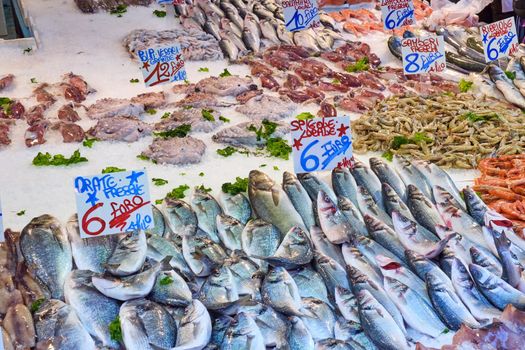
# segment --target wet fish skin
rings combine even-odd
[[[309,263],[313,257],[313,252],[311,248],[311,243],[307,233],[299,227],[295,226],[288,231],[273,256],[267,257],[253,255],[255,258],[267,261],[271,266],[281,266],[287,269],[293,269]]]
[[[339,197],[344,197],[350,200],[356,206],[358,206],[357,195],[357,184],[355,180],[348,169],[342,168],[337,167],[332,170],[331,178],[332,184],[335,194]]]
[[[269,271],[264,280],[262,285],[261,292],[264,302],[269,305],[275,310],[287,315],[303,316],[303,314],[301,310],[302,306],[298,288],[290,274],[283,267],[272,267]]]
[[[334,334],[336,339],[342,340],[351,344],[357,350],[376,350],[378,349],[373,343],[371,339],[365,334],[363,329],[358,320],[357,322],[351,321],[347,321],[341,318],[339,318],[336,323],[334,329]]]
[[[320,252],[315,252],[315,267],[322,277],[330,294],[333,298],[337,287],[340,287],[348,289],[351,287],[348,282],[347,275],[344,265],[341,265],[336,261]]]
[[[126,235],[119,241],[115,249],[108,260],[106,267],[107,271],[113,275],[122,277],[131,275],[137,272],[143,265],[145,261],[147,252],[147,242],[145,233],[141,231]]]
[[[182,242],[179,243],[169,239],[154,235],[152,235],[147,240],[147,257],[156,261],[160,261],[166,257],[171,256],[170,264],[174,269],[188,280],[194,279],[194,274],[188,265],[183,255],[182,248]]]
[[[369,236],[368,231],[364,222],[363,216],[357,207],[347,198],[342,196],[338,196],[337,206],[346,218],[354,230],[355,234],[365,236]]]
[[[321,228],[331,242],[335,244],[339,244],[350,241],[357,234],[353,229],[345,215],[343,215],[336,205],[326,193],[322,190],[320,190],[317,199],[317,210]]]
[[[447,274],[440,269],[435,263],[421,255],[415,252],[410,250],[406,250],[405,253],[407,262],[410,267],[422,280],[426,279],[427,274],[432,273],[435,278],[439,278],[442,282],[446,284],[449,290],[453,290],[453,286],[451,281]]]
[[[315,225],[315,217],[312,202],[306,190],[302,185],[295,175],[287,171],[283,173],[283,178],[282,187],[284,191],[303,220],[304,223],[307,228],[310,228]]]
[[[389,184],[385,183],[382,183],[382,190],[383,200],[386,212],[391,216],[393,211],[399,212],[410,219],[416,221],[412,215],[409,209],[404,202]]]
[[[358,310],[357,301],[353,293],[350,289],[338,286],[335,290],[335,301],[341,314],[346,320],[350,321],[359,322],[359,317]]]
[[[171,231],[178,236],[182,236],[185,231],[191,230],[195,232],[198,224],[197,217],[191,206],[187,203],[181,200],[168,198],[163,199],[163,209],[166,214]]]
[[[275,29],[273,25],[272,20],[266,19],[264,19],[260,21],[260,25],[263,37],[271,42],[271,43],[276,44],[280,44],[280,41],[278,37]]]
[[[435,225],[443,225],[444,223],[435,206],[416,186],[412,185],[407,185],[407,205],[415,218],[417,218],[418,223],[436,235]]]
[[[400,235],[395,231],[377,218],[367,214],[364,215],[364,220],[371,238],[396,255],[399,259],[404,259],[404,254],[405,248],[400,240]]]
[[[360,320],[365,333],[373,342],[378,348],[386,350],[405,350],[409,349],[404,333],[399,327],[387,310],[376,300],[370,292],[366,290],[362,290],[356,295],[358,303]]]
[[[217,231],[217,223],[216,219],[218,215],[222,214],[222,210],[220,206],[213,196],[205,191],[198,189],[196,189],[192,196],[191,203],[197,217],[198,225],[201,229],[209,235],[212,240],[216,243],[220,242]]]
[[[306,30],[297,31],[293,33],[293,41],[297,47],[298,46],[303,47],[309,51],[316,53],[320,51],[320,49],[317,43],[315,32],[311,28]]]
[[[432,198],[432,191],[425,178],[417,168],[407,159],[398,155],[394,155],[393,160],[394,167],[405,184],[406,186],[411,185],[415,186],[428,198]]]
[[[285,317],[274,310],[269,306],[259,303],[257,305],[242,307],[241,312],[242,312],[252,317],[260,330],[263,336],[266,347],[280,347],[285,346],[287,333],[287,323]]]
[[[346,243],[342,245],[342,253],[345,260],[345,267],[354,267],[364,274],[373,281],[377,284],[382,284],[382,279],[381,275],[380,270],[376,263],[376,260],[371,260],[363,255],[359,249],[349,244]]]
[[[305,316],[301,317],[303,322],[309,330],[314,340],[317,341],[328,338],[332,338],[334,334],[333,333],[335,322],[335,316],[328,305],[320,300],[313,298],[303,298],[302,300]]]
[[[406,201],[406,187],[405,185],[399,176],[391,166],[379,158],[373,157],[369,159],[370,167],[371,169],[383,185],[386,184],[392,188],[397,194],[403,202]]]
[[[259,36],[256,32],[252,32],[245,28],[242,33],[242,39],[246,46],[248,48],[254,52],[254,53],[258,53],[260,51],[261,45],[261,40]]]
[[[200,230],[194,235],[190,233],[184,234],[182,242],[182,252],[185,259],[193,274],[198,277],[205,277],[211,274],[212,270],[222,263],[220,261],[222,253],[226,254],[220,246],[216,245],[206,233]],[[201,249],[206,249],[207,242],[214,243],[210,245],[211,250],[208,251],[208,255]],[[214,248],[220,249],[216,252],[213,252]]]
[[[312,336],[310,332],[300,317],[293,316],[289,318],[289,330],[287,339],[290,350],[314,350],[315,344]]]
[[[525,98],[521,94],[519,90],[514,85],[512,81],[508,78],[503,70],[494,64],[490,64],[488,68],[488,73],[491,79],[495,84],[497,88],[504,96],[509,102],[514,104],[521,108],[525,108]]]
[[[524,268],[518,260],[516,256],[511,250],[512,243],[507,238],[504,232],[498,232],[489,228],[485,228],[490,231],[492,235],[502,264],[503,272],[503,279],[509,283],[513,287],[523,292],[525,291],[525,282],[521,278]]]
[[[400,60],[402,59],[401,46],[401,40],[398,36],[393,35],[391,36],[390,36],[387,42],[389,50],[394,56]]]
[[[265,256],[272,256],[277,250],[281,241],[281,235],[277,228],[273,225],[261,219],[257,219],[253,220],[250,220],[246,225],[241,235],[241,241],[243,250],[250,258],[254,255]],[[253,260],[260,266],[263,271],[267,271],[267,263],[258,259]]]
[[[49,215],[43,215],[32,219],[21,231],[19,242],[19,250],[31,275],[48,290],[52,298],[57,299],[63,299],[64,293],[64,282],[67,275],[72,269],[72,253],[70,244],[65,231],[59,221],[55,218]]]
[[[361,162],[356,161],[354,167],[350,169],[350,171],[355,180],[357,185],[361,187],[365,188],[372,197],[377,205],[380,209],[384,210],[383,200],[382,196],[381,187],[381,182],[371,169]]]
[[[239,56],[240,51],[236,44],[229,38],[224,35],[219,34],[222,38],[219,42],[219,46],[225,55],[227,55],[230,61],[235,61]]]
[[[472,328],[477,328],[480,326],[477,320],[472,316],[468,310],[463,304],[452,288],[445,283],[440,276],[436,276],[433,271],[426,274],[427,289],[434,309],[449,329],[458,330],[463,323]]]
[[[337,202],[337,198],[334,192],[327,183],[319,179],[319,177],[312,173],[302,173],[297,175],[297,177],[310,197],[313,202],[317,202],[318,195],[321,190],[325,192],[330,198],[334,203]]]
[[[296,270],[290,271],[290,276],[291,275],[298,288],[300,297],[303,298],[309,297],[318,299],[330,305],[330,302],[328,298],[328,292],[327,287],[320,273],[316,272],[311,267],[306,266]]]
[[[503,272],[503,269],[501,265],[488,251],[485,251],[479,247],[473,246],[469,250],[472,259],[472,263],[480,266],[486,269],[496,276],[502,276]]]
[[[230,258],[226,259],[223,266],[227,266],[231,272],[235,282],[240,299],[248,295],[252,301],[261,299],[260,291],[260,287],[262,283],[263,272],[259,270],[259,266],[255,262],[251,260],[241,251],[235,251]]]
[[[214,345],[218,348],[222,343],[224,338],[227,330],[234,318],[224,315],[220,315],[222,316],[217,317],[213,320],[212,331],[211,337],[209,345]]]
[[[234,350],[238,349],[255,350],[266,350],[263,336],[254,319],[250,316],[243,312],[238,313],[228,329],[220,348],[222,350]]]
[[[358,190],[357,195],[358,205],[359,209],[363,215],[366,214],[376,217],[389,226],[392,227],[394,226],[390,217],[383,209],[378,206],[366,188],[358,186]]]
[[[195,299],[190,306],[186,307],[184,314],[177,331],[177,341],[174,349],[180,350],[187,349],[202,349],[208,344],[212,333],[212,324],[210,316],[205,306],[200,301]]]
[[[6,332],[12,343],[14,349],[26,349],[34,347],[36,340],[34,323],[29,309],[23,304],[18,304],[8,307],[2,323],[3,330],[0,329],[2,333]],[[10,345],[6,343],[6,347]]]
[[[376,256],[381,255],[385,256],[397,262],[403,266],[408,267],[406,260],[406,256],[404,260],[397,257],[397,256],[373,240],[365,237],[358,237],[353,243],[358,249],[371,263],[375,263]]]
[[[216,221],[219,239],[226,248],[232,250],[241,250],[241,234],[244,228],[244,226],[241,222],[234,218],[230,216],[223,214],[217,215]]]
[[[485,214],[488,209],[486,205],[471,187],[467,186],[462,191],[465,201],[468,212],[476,222],[480,225],[484,225],[484,218]]]
[[[338,262],[341,266],[345,266],[345,262],[341,250],[338,246],[331,243],[328,239],[324,233],[319,227],[313,226],[310,230],[310,235],[314,251],[318,251],[330,257],[334,260]]]
[[[186,307],[192,302],[192,292],[184,279],[174,271],[170,271],[161,271],[158,275],[150,294],[148,295],[148,299],[165,305]],[[167,285],[164,281],[168,281]]]
[[[227,194],[223,192],[219,198],[220,203],[224,213],[240,221],[241,223],[246,224],[251,217],[251,206],[249,201],[247,197],[242,193],[237,194],[232,196],[231,194]]]

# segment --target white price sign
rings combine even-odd
[[[485,62],[490,62],[498,59],[501,57],[508,57],[517,51],[519,45],[518,42],[514,17],[511,17],[500,21],[485,25],[480,27],[481,38],[484,46]]]
[[[416,37],[403,39],[402,43],[403,69],[405,74],[435,73],[444,71],[446,67],[446,63],[444,39],[442,36],[431,36],[427,37]]]
[[[385,30],[392,30],[399,27],[405,26],[409,26],[415,24],[414,7],[412,0],[381,0],[381,6],[382,18]]]
[[[292,142],[294,169],[296,173],[305,173],[317,171],[329,170],[339,167],[347,167],[351,166],[353,162],[352,149],[352,140],[350,119],[347,115],[342,117],[318,118],[303,120],[295,120],[291,122]]]
[[[144,170],[138,171],[119,172],[86,177],[78,176],[75,180],[76,199],[80,233],[81,238],[86,238],[142,230],[151,229],[154,225],[149,189],[148,177]]]
[[[286,29],[292,32],[310,28],[320,26],[319,8],[318,7],[317,0],[283,0],[282,3]]]

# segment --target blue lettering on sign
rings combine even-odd
[[[426,55],[421,55],[422,68],[425,72],[429,69],[431,64],[440,58],[443,57],[443,54],[439,52],[435,52],[437,53],[430,53],[429,55],[425,56]]]
[[[340,140],[334,140],[336,141],[331,140],[327,142],[321,146],[324,150],[322,157],[324,158],[321,169],[324,170],[330,163],[335,158],[340,155],[345,154],[350,147],[352,143],[347,135],[343,135]]]
[[[163,63],[176,60],[177,55],[180,53],[178,46],[170,46],[172,47],[167,47],[156,49],[150,48],[146,50],[138,50],[138,56],[142,62],[148,62],[153,65],[159,62]]]
[[[403,22],[405,19],[413,17],[414,11],[414,9],[407,8],[397,12],[398,17],[397,22],[397,26],[400,26]]]
[[[398,9],[394,10],[388,13],[388,14],[385,19],[385,27],[388,29],[393,29],[400,26],[403,22],[405,20],[408,18],[412,18],[414,14],[414,9],[409,7],[410,8]],[[392,17],[396,18],[396,20],[395,21]]]
[[[290,31],[296,31],[301,30],[307,28],[310,23],[315,19],[318,13],[318,9],[315,7],[304,11],[304,16],[297,8],[290,21],[285,24],[286,28]]]
[[[504,53],[507,51],[509,46],[513,39],[516,35],[514,33],[510,32],[509,33],[498,39],[499,51],[500,53]]]
[[[137,180],[144,175],[144,172],[137,172],[133,171],[132,174],[126,177],[130,181],[122,185],[118,183],[112,174],[106,174],[102,176],[97,176],[90,178],[79,176],[75,179],[75,185],[76,191],[80,194],[87,193],[87,198],[85,203],[90,203],[92,207],[101,200],[97,196],[101,191],[107,199],[114,198],[119,198],[128,196],[143,195],[144,193],[144,185],[140,185]]]
[[[131,231],[140,230],[145,230],[149,228],[150,228],[152,221],[153,221],[150,215],[145,215],[142,219],[140,214],[136,214],[135,219],[136,220],[131,221],[127,229],[126,230],[127,232]]]

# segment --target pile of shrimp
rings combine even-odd
[[[354,10],[350,9],[345,9],[338,12],[330,12],[329,15],[333,17],[338,22],[344,22],[343,25],[344,30],[358,37],[367,34],[371,31],[375,31],[386,32],[383,26],[380,13],[377,14],[370,10],[366,9],[358,9]],[[429,16],[433,11],[427,3],[421,0],[414,0],[414,8],[416,20],[417,22]],[[411,30],[410,26],[405,26],[405,27],[394,30],[394,35],[401,35],[406,30]]]
[[[480,161],[478,167],[482,175],[475,180],[474,190],[480,193],[482,199],[490,207],[514,222],[516,232],[522,232],[525,227],[525,154],[518,154],[516,155],[505,155],[494,158],[487,158]]]

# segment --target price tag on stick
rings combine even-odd
[[[404,74],[408,75],[409,74],[433,73],[445,71],[446,63],[444,39],[442,36],[432,36],[428,37],[416,37],[403,39],[402,44],[403,68]]]
[[[286,29],[292,32],[314,27],[320,26],[319,8],[318,10],[317,0],[282,0],[284,18]]]
[[[140,171],[134,171],[121,172],[97,175],[88,177],[78,176],[75,180],[76,197],[80,234],[81,238],[86,238],[148,229],[154,227],[148,182],[148,178],[144,170]]]
[[[331,170],[337,167],[349,167],[353,163],[352,148],[352,140],[350,124],[350,119],[347,115],[341,117],[319,118],[304,120],[295,120],[291,122],[292,142],[294,169],[296,173],[305,173],[326,170]]]
[[[514,18],[511,17],[506,19],[486,25],[480,27],[481,37],[484,47],[485,61],[490,62],[496,60],[502,57],[508,57],[517,51],[519,44],[518,44],[516,28]]]
[[[384,24],[384,28],[388,30],[392,30],[399,27],[412,25],[415,24],[414,7],[412,0],[382,0],[381,5],[382,19]]]
[[[161,47],[151,48],[137,51],[141,64],[140,68],[143,74],[145,84],[149,87],[188,79],[185,69],[185,64],[180,46],[181,45],[172,45]]]

